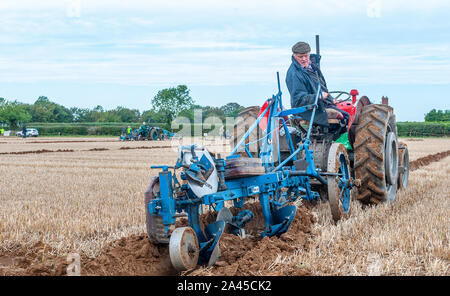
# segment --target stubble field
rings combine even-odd
[[[152,176],[156,175],[158,170],[150,169],[151,165],[174,165],[177,155],[170,141],[144,142],[120,142],[115,138],[36,138],[30,139],[0,138],[0,275],[66,275],[68,253],[76,253],[81,255],[81,273],[89,275],[155,275],[176,274],[168,260],[166,249],[149,244],[145,232],[144,193]],[[450,201],[449,197],[450,171],[450,157],[440,154],[435,161],[423,161],[425,156],[450,150],[450,139],[401,139],[408,145],[411,162],[416,165],[410,175],[409,187],[399,193],[394,203],[364,209],[354,201],[352,218],[333,225],[328,203],[315,206],[301,205],[292,229],[280,239],[265,239],[249,238],[242,240],[227,236],[221,240],[222,256],[215,266],[200,267],[188,274],[195,275],[433,275],[450,275]],[[218,141],[206,141],[205,145],[213,152],[224,152]]]

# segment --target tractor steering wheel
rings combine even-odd
[[[338,94],[335,98],[334,96],[335,102],[336,104],[351,100],[351,96],[352,97],[348,92],[342,91],[332,91],[328,93],[331,94]],[[340,99],[338,98],[342,96],[343,95],[347,95],[347,97]]]

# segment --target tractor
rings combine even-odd
[[[171,166],[151,166],[162,170],[153,177],[145,194],[145,205],[147,233],[152,244],[168,244],[170,260],[175,269],[181,271],[193,269],[199,264],[211,266],[220,258],[219,241],[224,232],[242,236],[244,227],[256,215],[248,209],[243,209],[245,202],[259,200],[264,223],[260,236],[279,237],[288,230],[297,213],[296,201],[303,200],[310,202],[328,202],[334,222],[351,216],[351,204],[354,199],[366,204],[375,204],[394,201],[398,189],[408,186],[409,159],[407,145],[398,142],[394,109],[387,104],[387,99],[383,97],[383,104],[372,104],[366,96],[358,97],[358,90],[335,92],[337,107],[348,112],[351,118],[346,126],[337,118],[333,118],[333,112],[321,109],[318,103],[321,95],[319,83],[314,104],[286,110],[283,105],[279,77],[277,72],[278,93],[267,100],[262,107],[250,107],[241,112],[236,122],[230,144],[231,153],[223,159],[220,154],[210,153],[206,148],[196,144],[179,146],[177,162]],[[216,213],[216,220],[203,227],[200,216],[205,208]],[[318,125],[314,119],[319,112],[327,112],[328,125]],[[175,227],[177,219],[183,217],[187,218],[189,226]],[[310,113],[309,121],[300,115]]]
[[[134,130],[132,137],[133,140],[140,141],[144,140],[155,141],[160,140],[162,141],[166,139],[171,139],[175,134],[168,131],[159,127],[142,125],[139,129]]]

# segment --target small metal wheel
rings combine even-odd
[[[327,176],[328,190],[328,197],[333,219],[336,222],[343,218],[346,218],[350,216],[351,210],[352,191],[350,187],[351,179],[349,164],[349,160],[345,146],[340,143],[333,143],[329,151],[327,169],[328,173],[336,173],[340,176]]]
[[[398,185],[398,189],[402,189],[406,188],[408,184],[410,167],[409,164],[409,154],[407,146],[403,143],[399,143],[399,164]]]
[[[183,271],[195,268],[198,262],[199,254],[199,243],[195,231],[190,227],[181,227],[174,230],[170,238],[169,249],[170,259],[174,268],[178,271]]]

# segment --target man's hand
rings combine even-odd
[[[326,92],[322,92],[322,96],[324,100],[328,97],[329,94]]]

